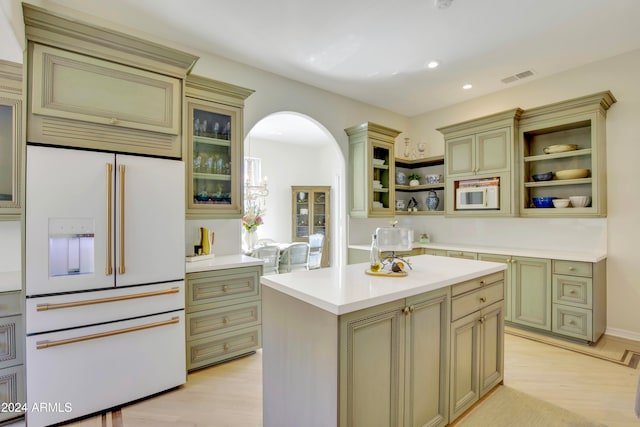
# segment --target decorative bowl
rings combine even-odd
[[[554,199],[552,200],[554,208],[565,208],[569,207],[570,200],[568,199]]]
[[[441,182],[442,175],[436,174],[425,175],[426,183],[429,184],[436,184]]]
[[[573,151],[577,149],[577,145],[575,144],[560,144],[558,145],[552,145],[547,147],[543,150],[545,154],[551,154],[569,151]]]
[[[590,205],[591,199],[589,196],[570,196],[569,199],[573,207],[586,207]]]
[[[554,197],[533,197],[532,199],[535,207],[538,208],[552,208],[553,206],[553,200],[557,198]]]
[[[589,176],[589,169],[571,169],[567,170],[561,170],[555,172],[556,177],[561,180],[566,179],[574,179],[585,178]]]
[[[547,173],[536,174],[532,175],[533,180],[536,181],[548,181],[552,179],[553,177],[553,172],[545,172]]]

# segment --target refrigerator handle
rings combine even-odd
[[[125,274],[125,165],[119,165],[120,183],[120,237],[119,235],[120,252],[119,267],[118,274]]]
[[[112,238],[113,240],[112,231],[112,212],[113,208],[112,203],[113,197],[112,190],[112,184],[113,164],[109,163],[106,163],[107,201],[107,236],[106,243],[107,241],[106,265],[105,274],[108,276],[113,274],[112,257]]]

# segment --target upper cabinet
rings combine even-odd
[[[356,217],[393,217],[395,212],[395,172],[394,149],[395,138],[402,132],[369,122],[344,129],[349,137],[349,201],[350,215]]]
[[[519,159],[521,167],[520,188],[521,197],[520,214],[524,216],[606,216],[607,210],[606,183],[606,132],[605,128],[606,112],[616,100],[611,92],[607,91],[567,101],[525,111],[520,119],[520,154]],[[552,204],[547,207],[536,207],[533,200],[537,197],[545,197],[571,200],[566,208],[557,208]]]
[[[22,180],[21,175],[23,127],[22,112],[22,65],[0,60],[0,220],[7,219],[18,219],[21,212],[21,198]]]
[[[518,119],[523,110],[515,109],[437,129],[445,136],[445,214],[453,216],[511,216],[517,214],[517,195],[515,182],[516,174],[517,137]],[[458,189],[473,186],[482,186],[486,183],[497,184],[499,193],[497,197],[498,203],[491,210],[483,206],[477,206],[470,209],[466,206],[459,205],[457,195]]]
[[[182,81],[198,57],[127,35],[60,16],[30,5],[23,4],[26,34],[28,42],[27,72],[30,97],[28,112],[27,142],[178,158],[182,156],[181,139]]]
[[[185,100],[185,149],[184,158],[186,163],[187,183],[186,199],[187,218],[238,218],[242,216],[243,207],[242,180],[243,143],[243,114],[244,100],[254,91],[240,87],[197,76],[191,75],[186,79]]]
[[[408,160],[396,158],[395,163],[395,215],[442,215],[444,211],[445,186],[444,181],[444,156],[433,156],[412,160]],[[409,177],[414,174],[419,174],[418,185],[411,185]],[[418,202],[416,207],[412,201]]]

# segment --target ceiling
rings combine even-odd
[[[434,0],[146,0],[34,0],[41,5],[54,4],[73,9],[200,51],[206,51],[410,117],[599,60],[640,48],[640,33],[637,29],[640,7],[639,0],[452,0],[448,8],[438,8]],[[502,79],[530,70],[531,76],[505,84]],[[430,70],[426,64],[434,60],[441,62],[439,67]],[[469,91],[460,88],[467,83],[474,85]]]

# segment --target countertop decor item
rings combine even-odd
[[[553,206],[553,200],[557,198],[555,197],[533,197],[532,199],[535,207],[538,208],[552,208]]]
[[[551,154],[569,151],[573,151],[577,149],[577,145],[575,144],[560,144],[558,145],[552,145],[547,147],[543,150],[545,154]]]
[[[553,177],[553,172],[548,172],[544,173],[536,174],[532,175],[532,179],[535,181],[548,181],[552,179]]]
[[[561,180],[566,179],[574,179],[585,178],[589,176],[589,169],[570,169],[566,170],[562,170],[555,172],[556,177]]]
[[[554,208],[565,208],[569,207],[570,200],[568,199],[554,199],[552,200]]]

